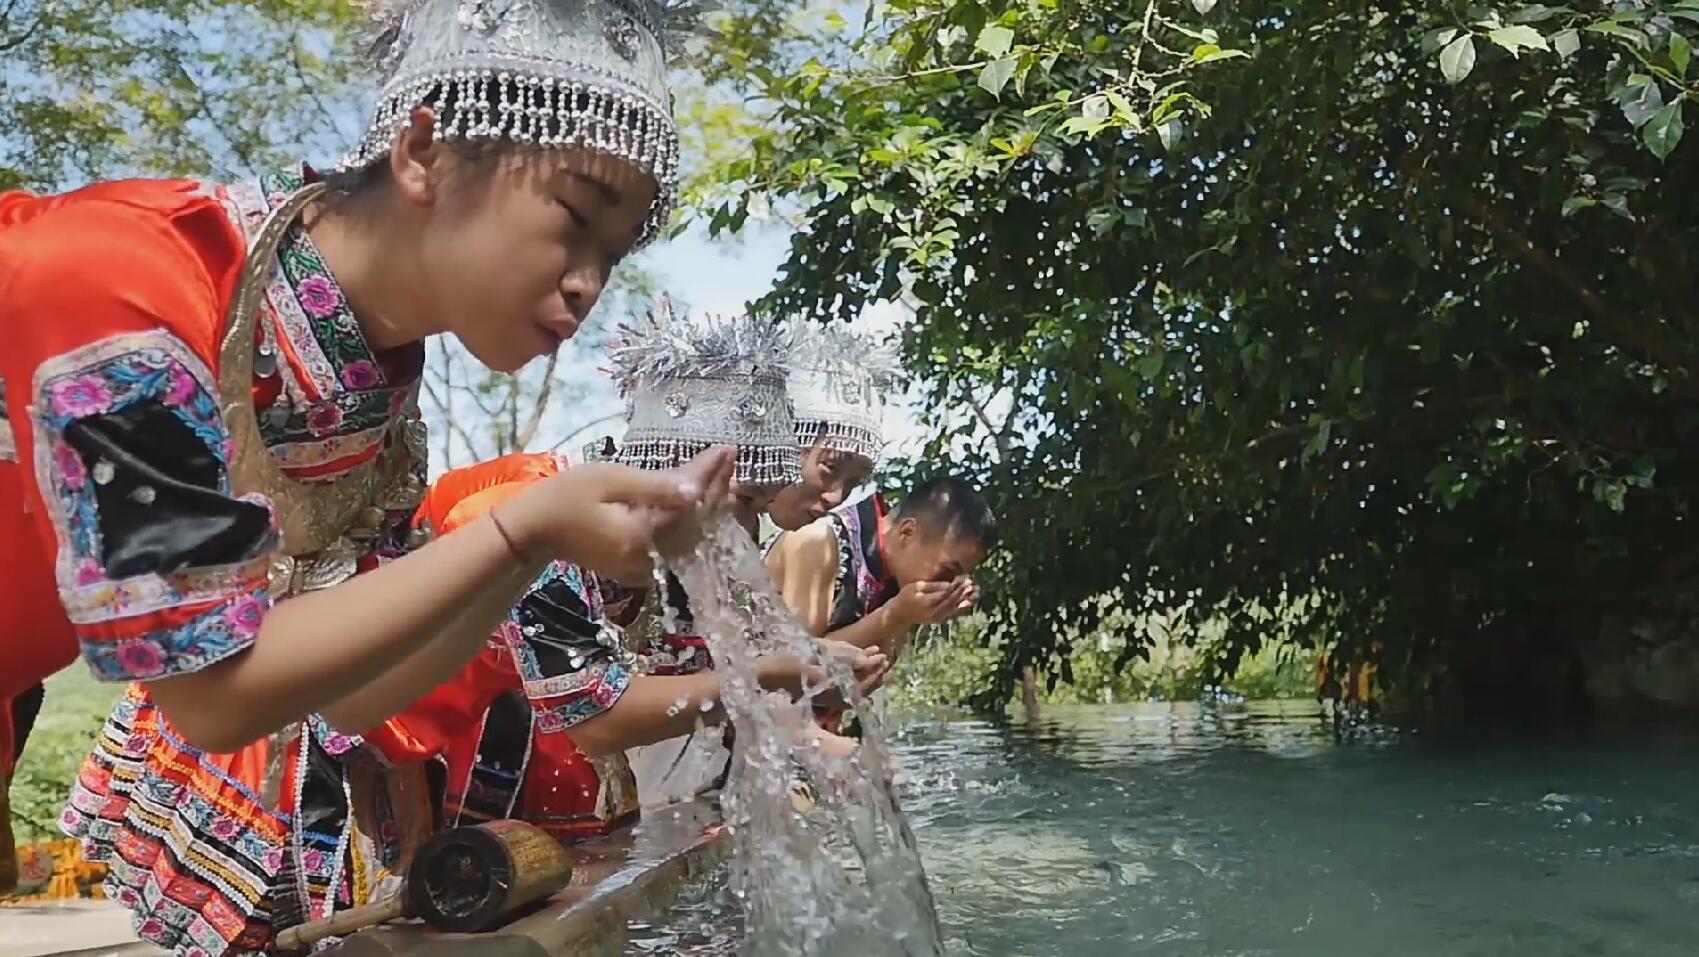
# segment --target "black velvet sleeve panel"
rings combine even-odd
[[[201,437],[168,408],[158,401],[142,401],[113,412],[76,419],[64,428],[64,440],[77,453],[93,483],[104,569],[114,579],[242,562],[264,555],[274,544],[270,513],[263,505],[234,498],[223,491],[223,465]]]
[[[600,623],[591,617],[591,611],[572,580],[563,575],[551,573],[520,600],[513,613],[533,658],[537,673],[527,678],[544,678],[566,675],[583,670],[587,663],[611,657],[611,650],[600,641]]]

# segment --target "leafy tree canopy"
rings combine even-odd
[[[1006,650],[986,702],[1001,701],[1025,662],[1064,662],[1060,635],[1090,633],[1111,593],[1133,614],[1182,606],[1192,624],[1224,620],[1223,669],[1274,636],[1327,644],[1346,660],[1374,648],[1411,691],[1450,676],[1453,689],[1573,660],[1611,616],[1630,616],[1695,576],[1691,511],[1699,469],[1694,188],[1699,155],[1684,130],[1698,86],[1699,2],[1511,4],[1180,0],[891,0],[868,17],[850,56],[749,77],[772,123],[717,174],[730,192],[706,197],[701,215],[724,232],[770,202],[792,211],[800,225],[772,308],[827,319],[849,319],[875,300],[906,299],[917,311],[904,354],[937,408],[1009,409],[1010,415],[934,416],[935,446],[990,488],[1008,531],[987,636]],[[1149,636],[1125,630],[1127,653],[1140,654]]]

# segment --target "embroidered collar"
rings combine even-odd
[[[887,568],[884,520],[890,509],[879,493],[875,492],[868,500],[872,529],[872,548],[867,550],[866,559],[869,573],[878,584],[877,602],[881,604],[901,590]]]
[[[390,387],[392,373],[406,376],[408,363],[401,361],[399,369],[388,369],[371,350],[344,293],[302,224],[298,222],[290,231],[278,253],[279,266],[306,321],[307,328],[323,361],[318,370],[329,375],[313,383],[326,393],[315,398],[325,398],[333,390],[361,392]],[[268,209],[275,208],[306,183],[318,177],[308,168],[298,173],[273,173],[261,178]]]
[[[256,363],[256,399],[262,407],[260,424],[268,445],[274,448],[307,447],[335,438],[377,433],[408,406],[423,367],[424,347],[420,342],[379,355],[373,353],[344,294],[301,222],[292,225],[276,254],[278,267],[265,293],[271,318],[262,328]],[[240,221],[251,236],[270,210],[279,206],[316,175],[308,168],[299,172],[265,174],[257,183],[239,184],[229,190]]]

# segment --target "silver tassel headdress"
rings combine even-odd
[[[674,315],[665,300],[642,324],[621,326],[616,340],[609,346],[610,373],[627,403],[627,429],[615,457],[620,463],[651,470],[677,467],[713,445],[736,445],[736,481],[764,486],[793,484],[800,479],[800,454],[791,402],[786,392],[788,337],[784,326],[757,317],[713,318],[698,323]]]
[[[691,0],[367,0],[377,34],[371,53],[385,80],[373,120],[340,169],[358,170],[383,160],[415,107],[426,106],[436,112],[438,139],[471,142],[503,141],[529,147],[590,149],[617,157],[655,178],[659,188],[641,239],[646,243],[664,229],[676,199],[679,145],[666,79],[668,39],[696,30],[704,8]]]
[[[889,347],[839,326],[798,320],[791,331],[788,390],[795,407],[798,442],[805,448],[816,445],[876,461],[883,446],[883,413],[888,392],[897,384],[898,360]]]

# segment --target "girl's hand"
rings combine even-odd
[[[599,463],[575,466],[534,485],[511,502],[500,507],[494,517],[516,538],[515,544],[528,558],[565,560],[628,584],[648,584],[652,570],[650,551],[655,547],[674,554],[693,546],[701,534],[701,508],[721,509],[728,494],[735,450],[725,447],[707,450],[678,471],[649,472],[618,465]]]

